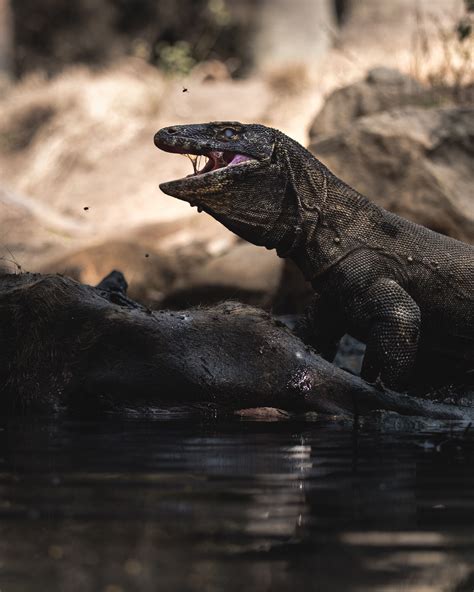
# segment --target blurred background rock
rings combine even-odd
[[[222,119],[256,121],[279,128],[306,145],[339,176],[388,209],[467,242],[474,242],[474,145],[473,2],[457,0],[271,0],[0,0],[0,254],[12,270],[61,272],[92,284],[114,268],[122,270],[130,282],[130,293],[154,306],[178,307],[236,297],[283,313],[301,310],[309,290],[298,271],[269,251],[243,243],[210,218],[160,193],[158,183],[191,172],[188,160],[156,151],[152,141],[155,130],[165,125]]]

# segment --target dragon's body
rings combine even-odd
[[[474,379],[474,248],[397,216],[378,206],[339,179],[303,147],[279,131],[260,125],[245,125],[233,122],[177,126],[160,130],[155,137],[157,147],[171,152],[207,155],[209,160],[205,168],[188,177],[160,185],[165,193],[187,201],[210,214],[234,232],[253,243],[276,249],[279,255],[293,259],[314,287],[317,296],[309,318],[308,340],[327,358],[333,357],[342,334],[348,333],[367,344],[362,373],[371,382],[380,377],[384,384],[397,388],[457,383],[470,384]]]

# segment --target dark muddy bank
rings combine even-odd
[[[1,410],[4,415],[38,412],[67,412],[75,414],[124,413],[146,415],[157,413],[158,409],[179,407],[226,413],[244,408],[275,407],[292,412],[314,411],[331,414],[363,414],[379,409],[396,411],[402,414],[437,418],[468,419],[474,417],[474,407],[433,402],[376,388],[323,360],[278,321],[258,309],[231,302],[211,308],[192,309],[181,312],[163,311],[153,312],[126,298],[126,281],[116,273],[94,288],[60,276],[30,274],[2,275],[0,279],[1,360],[0,381],[2,393]]]

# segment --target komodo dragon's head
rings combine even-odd
[[[251,242],[284,252],[291,248],[295,240],[299,221],[301,201],[295,190],[295,172],[301,171],[301,155],[298,151],[304,151],[306,158],[313,158],[301,146],[277,130],[256,124],[243,124],[235,122],[213,122],[205,124],[180,125],[164,128],[157,132],[154,139],[156,146],[164,151],[192,156],[194,173],[180,179],[161,184],[160,188],[164,193],[185,201],[208,213],[238,235]],[[200,156],[206,157],[205,165],[199,168]]]

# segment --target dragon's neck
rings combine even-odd
[[[288,191],[293,193],[293,203],[296,203],[296,221],[293,231],[289,233],[285,242],[286,254],[282,248],[278,249],[279,254],[293,259],[308,280],[312,280],[325,272],[370,235],[371,230],[380,219],[381,209],[335,176],[308,151],[290,139],[284,146],[279,147],[281,156],[288,172]]]

